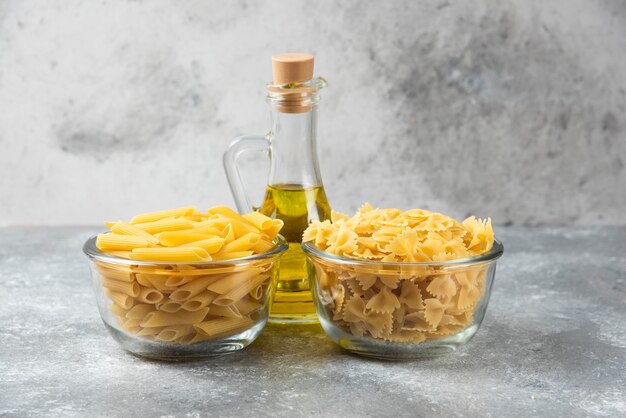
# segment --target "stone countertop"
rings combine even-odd
[[[99,318],[91,288],[86,258],[81,251],[82,242],[98,229],[77,227],[53,228],[17,227],[0,229],[0,415],[27,416],[283,416],[315,415],[330,416],[617,416],[626,414],[626,228],[544,229],[499,228],[497,232],[505,245],[505,255],[499,262],[492,298],[482,327],[471,343],[452,354],[424,361],[386,362],[358,357],[341,350],[316,326],[268,326],[256,342],[241,352],[204,361],[185,363],[168,363],[142,360],[123,351],[106,331]]]

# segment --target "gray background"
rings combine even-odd
[[[626,2],[617,0],[487,1],[457,2],[437,1],[343,2],[319,1],[146,1],[112,2],[0,0],[0,224],[92,224],[107,219],[127,218],[137,212],[190,204],[232,203],[221,165],[221,155],[232,136],[267,132],[269,122],[263,87],[270,78],[270,54],[287,51],[307,51],[316,54],[316,72],[330,81],[321,104],[319,139],[322,170],[332,207],[349,212],[368,199],[376,206],[423,207],[460,217],[470,214],[493,217],[496,224],[543,225],[626,224],[626,53]],[[265,175],[261,163],[252,165],[259,179]]]

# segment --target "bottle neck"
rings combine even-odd
[[[271,162],[268,185],[286,185],[317,186],[322,185],[318,161],[316,145],[317,121],[317,110],[314,104],[309,111],[301,113],[285,113],[278,111],[277,106],[272,105],[271,113],[272,121],[272,128],[269,134]]]

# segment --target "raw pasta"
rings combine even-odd
[[[105,296],[112,302],[109,309],[119,326],[119,330],[142,339],[178,344],[193,344],[238,334],[256,324],[268,314],[271,283],[275,276],[277,267],[275,258],[248,261],[245,265],[233,263],[211,264],[211,260],[228,260],[266,252],[275,248],[274,238],[282,226],[282,221],[273,220],[259,213],[242,216],[224,206],[217,206],[202,214],[193,207],[187,207],[138,215],[128,223],[120,221],[107,223],[111,233],[100,234],[96,244],[102,252],[135,260],[154,261],[173,264],[143,265],[122,265],[96,261],[94,272],[102,285]],[[206,264],[183,264],[186,262],[206,262]]]
[[[396,269],[345,267],[316,260],[316,290],[325,310],[323,314],[347,332],[360,337],[366,336],[387,341],[414,343],[441,338],[460,332],[472,324],[474,314],[484,293],[488,266],[484,265],[455,267],[407,264]],[[321,250],[354,259],[401,263],[428,263],[472,257],[488,252],[493,247],[494,237],[490,219],[481,220],[471,216],[461,223],[441,214],[419,209],[403,211],[396,209],[375,209],[365,203],[353,217],[336,212],[332,212],[331,221],[314,221],[304,233],[303,241],[311,241]]]

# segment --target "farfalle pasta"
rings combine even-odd
[[[334,211],[330,221],[314,221],[304,233],[303,242],[309,242],[318,249],[338,256],[365,261],[365,263],[336,263],[332,259],[312,257],[316,280],[315,290],[324,310],[320,314],[349,334],[394,342],[417,343],[449,336],[465,329],[472,324],[474,314],[485,291],[488,263],[447,264],[439,262],[471,258],[490,251],[495,241],[490,219],[482,220],[472,217],[460,222],[441,214],[420,209],[403,211],[396,209],[375,209],[366,203],[351,217]]]

